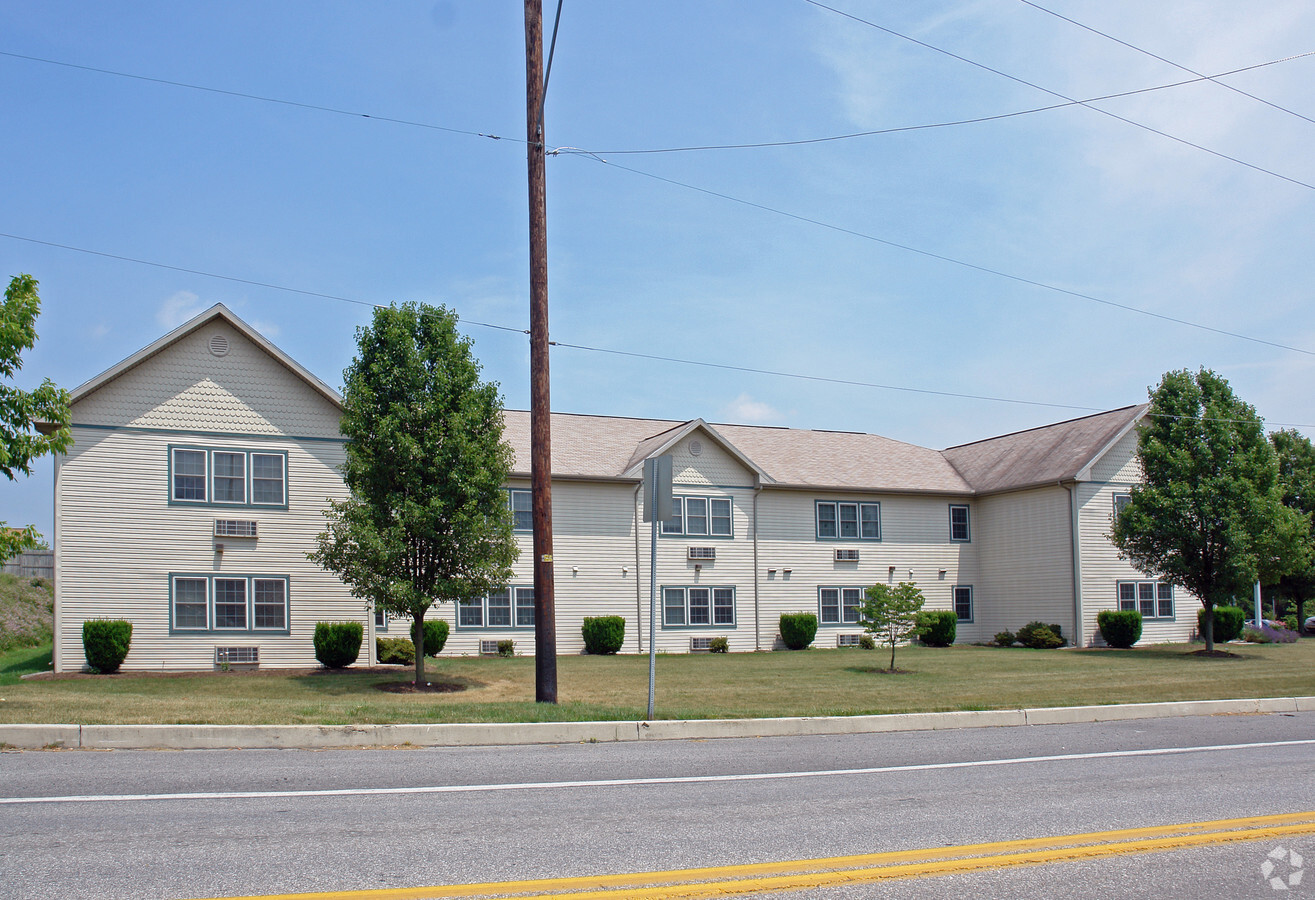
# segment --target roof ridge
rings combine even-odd
[[[1071,419],[1007,433],[947,447],[942,453],[986,443],[1033,432],[1050,429],[1094,418],[1137,409],[1146,404],[1135,404],[1127,406],[1077,417]]]

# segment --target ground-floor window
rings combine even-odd
[[[857,624],[860,620],[859,612],[865,589],[861,587],[821,587],[819,591],[819,624]]]
[[[251,576],[226,574],[175,574],[170,577],[170,597],[171,631],[178,632],[264,632],[287,633],[289,628],[289,593],[287,576]]]
[[[953,601],[956,617],[959,622],[971,623],[974,617],[973,612],[973,591],[972,586],[958,585],[953,588]]]
[[[735,612],[735,591],[733,587],[712,587],[690,586],[686,587],[662,587],[663,607],[663,627],[702,626],[717,626],[734,627],[736,623]]]
[[[485,596],[469,602],[457,604],[457,625],[461,628],[484,628],[495,629],[534,628],[535,622],[534,588],[530,587],[517,587],[513,586],[490,592]]]
[[[1120,581],[1117,585],[1119,610],[1136,611],[1141,612],[1143,619],[1173,619],[1175,615],[1174,606],[1173,585],[1157,581]]]

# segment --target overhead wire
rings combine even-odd
[[[1075,26],[1178,69],[1196,75],[1202,75],[1202,73],[1119,38],[1054,11],[1029,0],[1019,0],[1024,4],[1046,14],[1069,23]],[[1219,86],[1272,108],[1308,122],[1315,125],[1315,119],[1224,82],[1217,81],[1222,75],[1202,76],[1205,80],[1213,82]]]
[[[1126,117],[1087,102],[1079,100],[940,47],[831,6],[818,0],[802,0],[806,3],[864,25],[1020,84],[1073,103],[1124,123],[1225,160],[1304,188],[1315,190],[1315,185],[1224,153]]]

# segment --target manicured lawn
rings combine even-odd
[[[1189,654],[1201,646],[1167,645],[1130,650],[1050,651],[964,646],[945,649],[901,648],[896,664],[908,673],[892,675],[879,671],[890,659],[880,651],[818,650],[750,654],[661,656],[658,660],[657,716],[669,719],[836,715],[1077,705],[1173,700],[1315,695],[1315,638],[1288,645],[1228,645],[1240,659],[1201,659]],[[0,655],[0,723],[119,723],[315,724],[643,719],[647,698],[647,656],[564,656],[559,659],[559,706],[535,705],[533,658],[443,658],[427,667],[431,681],[463,684],[464,691],[440,694],[393,694],[376,689],[377,684],[404,680],[410,670],[332,674],[225,673],[163,676],[126,674],[17,681],[19,671],[43,671],[49,663],[49,647]]]

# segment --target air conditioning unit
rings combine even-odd
[[[692,652],[706,652],[710,650],[711,644],[713,638],[709,637],[691,637],[690,642],[690,648]]]
[[[837,647],[855,647],[860,645],[862,635],[858,634],[837,634]]]
[[[257,522],[250,520],[216,519],[214,523],[214,534],[218,537],[246,537],[253,538],[257,537]]]
[[[259,648],[254,646],[244,647],[215,647],[215,665],[220,666],[232,666],[236,665],[259,666]]]
[[[710,560],[715,560],[716,556],[716,547],[698,547],[692,546],[688,548],[688,559],[705,561]]]
[[[852,549],[838,548],[834,551],[835,561],[859,561],[859,549]]]

